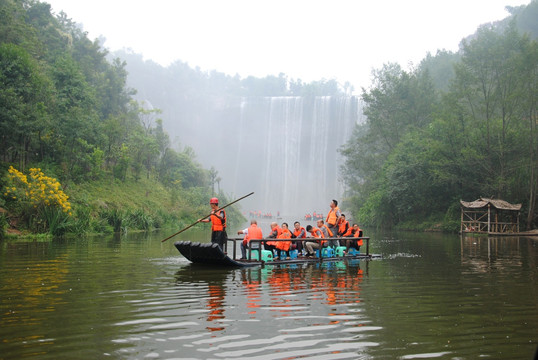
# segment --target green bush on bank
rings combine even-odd
[[[29,217],[24,212],[24,208],[13,202],[7,208],[8,213],[4,216],[0,216],[0,229],[3,237],[8,224],[8,217],[13,219],[17,225],[17,229],[23,233],[45,233],[55,236],[70,234],[91,234],[134,231],[149,231],[162,228],[180,229],[193,223],[199,218],[209,213],[208,199],[213,196],[210,190],[206,188],[172,189],[165,187],[156,179],[146,179],[118,181],[117,179],[102,180],[77,184],[72,183],[65,187],[72,207],[72,214],[68,215],[55,208],[46,208],[42,211]],[[245,220],[238,210],[227,208],[228,220],[232,224]],[[220,195],[223,204],[228,202],[225,195]]]

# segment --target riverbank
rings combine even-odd
[[[207,199],[212,195],[210,190],[203,188],[167,188],[154,179],[147,179],[119,181],[114,179],[96,181],[79,184],[67,184],[63,189],[68,196],[72,209],[71,214],[65,214],[60,211],[40,211],[23,203],[16,204],[12,202],[5,205],[0,214],[1,237],[23,237],[52,236],[74,234],[94,234],[133,231],[138,230],[147,231],[164,228],[179,229],[194,222],[202,215],[208,213]],[[229,221],[245,221],[239,211],[232,209],[228,209]]]

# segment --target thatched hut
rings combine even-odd
[[[511,204],[503,200],[497,199],[481,198],[471,202],[467,202],[460,200],[461,208],[461,233],[481,233],[493,235],[510,235],[519,233],[519,216],[522,204]]]

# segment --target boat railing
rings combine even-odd
[[[249,245],[247,253],[247,258],[249,261],[252,257],[251,256],[251,250],[258,250],[262,249],[262,244],[266,242],[295,242],[299,241],[304,243],[309,242],[329,241],[336,240],[362,240],[366,241],[366,256],[369,256],[369,237],[332,237],[330,238],[300,238],[278,239],[272,238],[256,239],[252,239],[249,241]],[[226,240],[233,242],[233,259],[237,259],[237,242],[242,242],[245,238],[229,238]],[[319,256],[320,262],[323,258],[323,251],[319,251]],[[324,248],[328,246],[324,246]]]

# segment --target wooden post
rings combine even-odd
[[[491,230],[490,231],[491,221],[491,204],[488,203],[488,223],[487,230],[488,234],[489,234]]]
[[[465,207],[461,206],[461,215],[460,230],[460,234],[463,234],[463,229],[464,213],[464,208]]]

